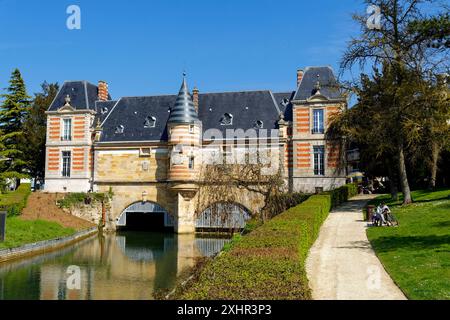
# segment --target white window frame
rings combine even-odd
[[[61,141],[72,141],[72,130],[73,132],[72,118],[62,118],[62,126]],[[69,123],[69,132],[66,131],[66,123]],[[68,136],[67,134],[68,132]]]
[[[316,108],[312,110],[313,114],[313,120],[312,133],[315,134],[323,134],[325,130],[325,119],[324,121],[325,115],[325,110],[322,108]],[[322,115],[322,118],[320,118],[320,115]],[[322,127],[319,125],[322,124]],[[317,118],[316,116],[317,114]]]
[[[317,146],[313,146],[313,167],[314,175],[317,176],[325,176],[325,146],[321,145],[315,145]],[[316,152],[317,148],[321,150],[321,152]],[[316,172],[316,168],[317,166],[317,170]],[[317,155],[317,160],[316,158]]]
[[[72,158],[72,152],[68,150],[65,150],[61,151],[61,173],[62,177],[66,178],[70,178],[71,176]],[[69,154],[68,159],[69,159],[68,166],[68,168],[65,167],[65,159],[67,159],[68,158],[63,155],[66,153],[68,153]],[[67,172],[68,170],[68,174]]]

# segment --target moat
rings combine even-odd
[[[197,258],[214,255],[221,250],[228,240],[224,238],[163,233],[126,231],[102,236],[95,236],[58,251],[33,257],[0,264],[0,300],[18,299],[37,300],[122,300],[134,299],[139,300],[156,299],[161,292],[168,292],[173,289],[179,276],[188,272],[195,264]],[[73,280],[72,274],[73,266],[80,271],[79,281]]]

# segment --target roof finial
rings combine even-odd
[[[320,74],[317,74],[317,81],[315,87],[315,95],[319,95],[320,93],[321,86],[320,83]]]
[[[65,106],[70,106],[71,99],[69,94],[67,94],[65,98]]]
[[[183,77],[185,78],[187,74],[185,69],[184,71],[183,69]]]

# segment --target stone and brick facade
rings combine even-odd
[[[325,131],[334,114],[347,107],[346,100],[340,95],[332,70],[328,67],[312,67],[297,71],[297,90],[284,93],[273,93],[269,90],[202,94],[196,87],[190,94],[185,78],[178,95],[139,97],[128,97],[117,100],[110,99],[107,82],[99,81],[98,86],[82,81],[66,81],[47,112],[47,142],[45,191],[50,192],[85,192],[94,191],[114,193],[108,224],[113,229],[127,208],[138,202],[152,202],[163,208],[173,217],[175,231],[179,233],[191,233],[195,231],[195,206],[202,159],[210,143],[208,134],[213,130],[220,135],[218,150],[226,144],[228,130],[250,129],[275,131],[279,139],[280,161],[284,166],[286,189],[310,193],[342,186],[345,182],[345,173],[342,169],[340,143],[326,140]],[[239,190],[229,190],[238,194],[239,204],[251,213],[256,213],[263,205],[261,195]],[[238,144],[232,144],[232,148],[238,148]]]

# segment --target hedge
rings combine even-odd
[[[19,215],[25,207],[27,202],[28,197],[31,193],[31,184],[27,184],[23,183],[15,191],[0,195],[0,211],[7,211],[8,216],[12,216]]]
[[[352,183],[351,184],[347,184],[339,188],[333,190],[325,193],[331,195],[331,203],[332,207],[334,207],[346,201],[350,198],[356,196],[358,193],[358,189],[356,184]]]
[[[302,193],[282,193],[284,194],[277,195],[270,198],[268,202],[269,203],[265,209],[267,213],[266,218],[272,218],[277,215],[284,212],[290,208],[298,205],[308,199],[309,195]]]
[[[202,270],[196,275],[191,286],[178,294],[177,298],[186,299],[231,300],[272,300],[276,299],[285,300],[302,300],[311,299],[311,294],[308,284],[305,267],[305,262],[310,248],[318,236],[321,226],[332,207],[345,201],[349,198],[357,194],[356,185],[351,184],[326,193],[311,196],[304,202],[283,212],[248,234],[240,237],[224,250],[219,256],[208,262]]]
[[[331,203],[331,195],[314,195],[301,204],[286,211],[270,220],[249,234],[242,237],[229,248],[205,266],[192,286],[179,296],[184,299],[227,299],[311,299],[304,265],[309,248],[314,242],[317,236],[321,225],[327,216]]]

